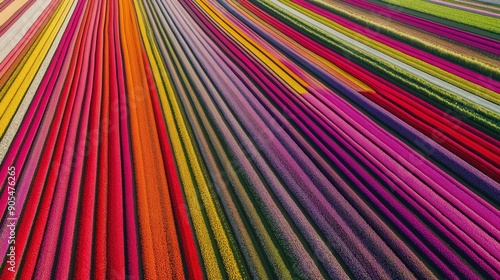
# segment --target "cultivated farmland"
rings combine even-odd
[[[0,0],[0,279],[420,279],[500,279],[500,31],[498,6],[466,0],[397,1],[389,0],[140,0],[136,1],[78,0]]]

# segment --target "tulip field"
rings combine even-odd
[[[500,279],[500,4],[467,0],[0,0],[0,279]]]

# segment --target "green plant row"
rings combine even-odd
[[[429,20],[439,23],[448,25],[452,27],[457,28],[473,33],[498,40],[500,37],[500,19],[467,11],[444,6],[441,5],[420,0],[369,0],[372,2],[383,5],[387,7],[396,6],[405,10],[404,12]]]
[[[482,6],[478,7],[478,6],[472,3],[468,2],[451,0],[441,0],[443,1],[454,4],[457,4],[466,7],[478,9],[478,8],[482,10],[496,13],[499,11],[495,8],[494,3],[488,4],[492,6],[490,7],[486,6]],[[486,2],[483,4],[487,4]],[[480,1],[479,3],[481,3]]]
[[[402,42],[410,45],[454,63],[486,76],[495,80],[500,81],[500,68],[493,67],[468,56],[457,53],[421,39],[396,30],[392,28],[378,24],[361,16],[352,13],[335,7],[320,0],[310,0],[310,2],[322,8],[363,26],[379,33],[385,35]]]
[[[321,43],[333,51],[347,57],[353,62],[374,73],[377,73],[394,84],[442,108],[449,108],[458,114],[463,116],[465,120],[488,133],[495,134],[500,130],[500,116],[470,101],[456,95],[444,89],[434,85],[416,76],[411,73],[379,59],[370,54],[360,50],[356,46],[349,45],[326,32],[306,22],[302,19],[292,14],[283,11],[267,0],[254,0],[255,3],[284,22]]]

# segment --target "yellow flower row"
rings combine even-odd
[[[146,48],[153,70],[153,74],[157,85],[164,85],[157,87],[168,130],[178,169],[198,243],[202,256],[208,279],[222,279],[222,269],[219,264],[215,250],[212,243],[210,231],[212,231],[216,241],[218,249],[222,257],[225,269],[231,279],[241,279],[242,277],[221,220],[217,212],[215,203],[209,189],[209,182],[206,177],[194,147],[175,92],[166,66],[163,61],[157,45],[153,43],[155,37],[151,37],[151,27],[146,25],[148,20],[140,20],[140,27]],[[137,9],[142,11],[141,15],[144,16],[144,8],[136,2]],[[204,220],[203,210],[208,218],[208,222]],[[188,81],[187,77],[182,73],[183,80]],[[163,33],[164,39],[169,37]],[[176,57],[175,63],[180,63]]]
[[[43,62],[51,46],[51,43],[57,35],[74,1],[65,1],[64,4],[58,6],[56,11],[42,31],[41,36],[38,36],[28,52],[23,58],[19,65],[4,86],[0,89],[0,139],[1,139],[14,115],[27,92],[39,68]],[[28,64],[28,68],[23,66]]]
[[[265,64],[285,82],[297,92],[302,94],[307,92],[306,87],[307,87],[307,83],[295,74],[287,67],[274,57],[266,50],[245,34],[239,28],[232,24],[219,12],[215,9],[210,8],[204,1],[200,1],[198,0],[197,3],[215,22],[240,43],[250,52]]]

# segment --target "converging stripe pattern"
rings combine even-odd
[[[343,279],[500,279],[500,60],[500,6],[468,0],[437,1],[354,0],[0,0],[0,279]]]

